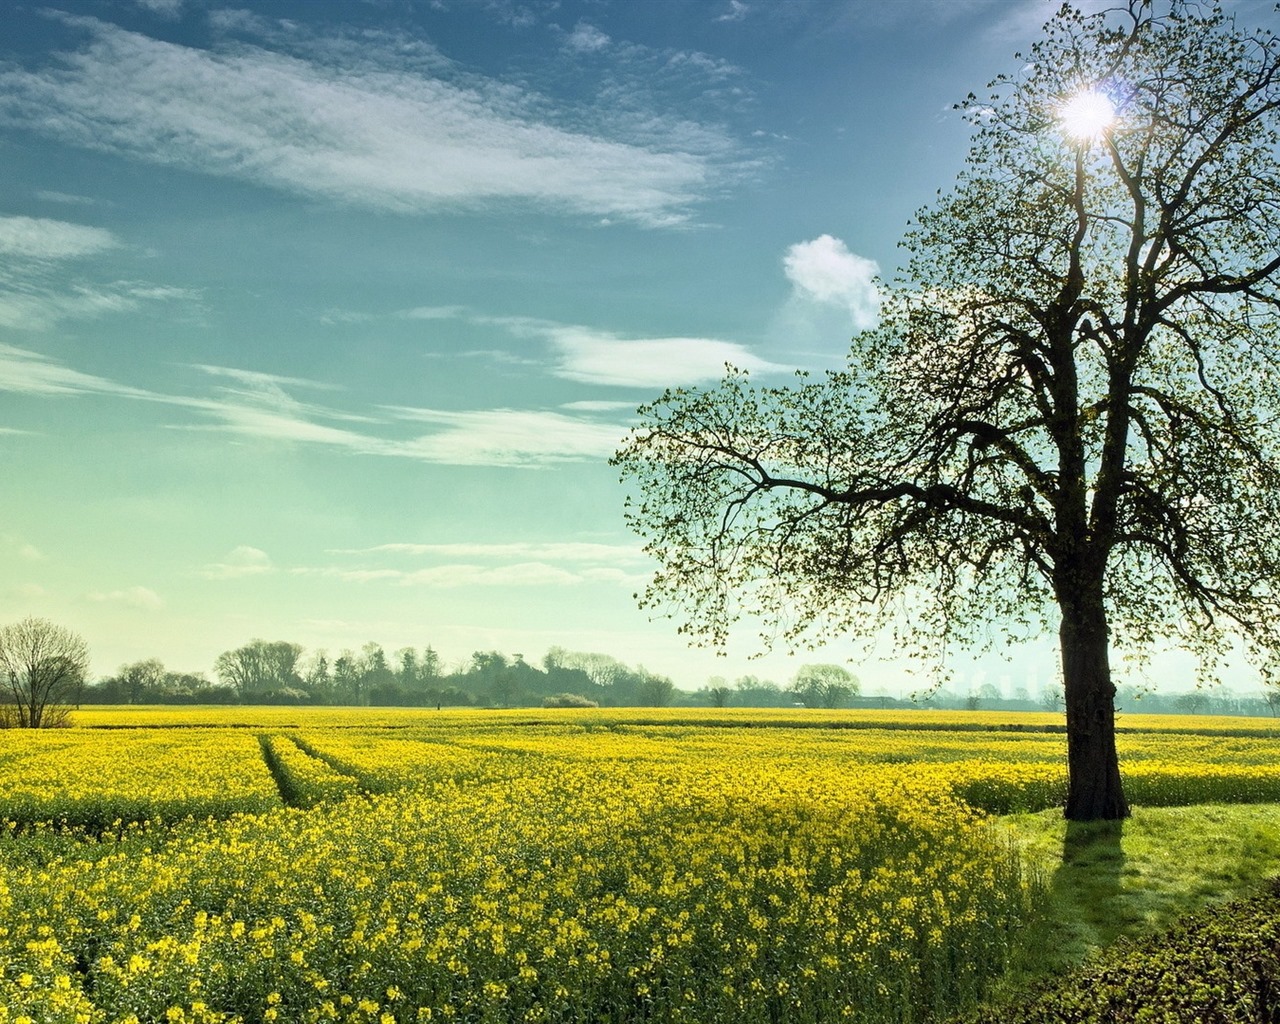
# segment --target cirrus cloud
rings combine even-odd
[[[201,49],[170,43],[87,17],[60,17],[89,35],[87,46],[43,67],[0,70],[0,121],[80,146],[256,183],[306,196],[406,214],[465,208],[512,200],[550,210],[667,227],[689,221],[691,207],[713,192],[735,158],[735,146],[718,129],[672,125],[668,138],[624,128],[581,130],[550,121],[538,96],[515,87],[479,78],[457,81],[442,76],[446,62],[408,57],[422,48],[400,38],[363,38],[359,48],[338,40],[305,40],[288,53],[283,40]],[[657,114],[647,120],[650,129],[664,120]],[[599,38],[583,34],[588,46]]]
[[[63,260],[93,255],[115,248],[121,244],[112,233],[104,229],[47,218],[36,218],[24,216],[0,216],[0,256],[22,259],[41,260]]]

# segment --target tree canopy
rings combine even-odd
[[[1170,642],[1194,651],[1208,679],[1234,635],[1273,673],[1280,637],[1280,461],[1277,457],[1280,176],[1278,124],[1280,45],[1270,31],[1241,29],[1219,9],[1131,1],[1126,8],[1090,15],[1064,5],[1013,74],[959,104],[975,128],[969,159],[953,188],[920,212],[903,240],[910,255],[902,280],[886,291],[881,325],[854,338],[847,370],[764,388],[735,370],[715,390],[674,389],[641,410],[642,422],[614,460],[633,489],[627,515],[661,565],[641,603],[677,618],[691,636],[720,646],[744,609],[788,641],[893,624],[899,638],[940,657],[951,641],[999,642],[1057,626],[1062,657],[1070,778],[1066,815],[1079,820],[1127,815],[1115,749],[1111,648],[1133,655]],[[1079,116],[1081,95],[1093,113],[1087,126]]]

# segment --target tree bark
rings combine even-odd
[[[1060,600],[1062,615],[1060,635],[1068,742],[1068,792],[1065,817],[1072,821],[1119,820],[1129,816],[1118,765],[1115,735],[1114,685],[1111,677],[1105,609],[1100,581],[1082,593]]]

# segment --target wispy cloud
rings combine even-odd
[[[717,380],[724,376],[726,364],[756,372],[781,372],[785,368],[761,359],[738,343],[706,338],[684,337],[631,339],[578,327],[560,326],[545,331],[560,356],[554,373],[562,378],[593,384],[655,388]]]
[[[87,600],[96,603],[116,604],[143,610],[158,610],[164,607],[164,600],[154,591],[141,585],[107,592],[93,591],[85,595]]]
[[[576,586],[591,583],[634,586],[644,580],[648,557],[636,546],[569,541],[563,542],[456,543],[391,543],[365,548],[331,550],[330,555],[358,557],[364,564],[290,569],[293,574],[318,576],[359,584],[386,583],[402,586],[458,587],[553,586]],[[440,561],[426,566],[403,564],[405,559]]]
[[[85,206],[96,205],[98,201],[86,196],[50,190],[41,190],[36,192],[36,198],[44,201],[66,205]]]
[[[500,327],[517,337],[541,339],[550,346],[552,358],[549,370],[556,377],[588,384],[649,389],[708,382],[722,378],[727,364],[758,373],[788,372],[788,368],[762,359],[740,343],[718,339],[694,337],[630,338],[595,328],[534,318],[491,316],[452,306],[416,308],[401,314],[410,318],[429,320],[459,319],[474,324]],[[576,402],[575,410],[585,410],[593,406]],[[594,407],[597,411],[606,407],[597,403]]]
[[[168,19],[176,18],[181,12],[184,0],[134,0],[137,6],[159,16]]]
[[[478,558],[610,563],[627,563],[648,560],[641,547],[630,545],[619,545],[588,542],[517,542],[495,543],[428,543],[394,542],[365,548],[347,549],[331,549],[328,554],[359,555],[383,555],[440,556],[452,558]]]
[[[197,571],[197,575],[210,580],[227,580],[268,574],[274,572],[275,568],[267,553],[258,548],[246,545],[242,545],[235,548],[225,556],[223,561],[206,565]]]
[[[212,430],[272,442],[316,445],[359,454],[410,459],[438,464],[530,468],[606,458],[617,448],[626,432],[626,424],[585,409],[579,412],[539,409],[444,410],[382,405],[365,415],[294,398],[289,389],[338,391],[334,386],[301,378],[215,366],[195,366],[204,373],[233,382],[215,387],[210,395],[161,394],[81,372],[32,351],[0,344],[0,391],[49,396],[102,395],[141,400],[185,410],[199,418],[168,424],[175,429]]]
[[[60,364],[37,353],[0,343],[0,391],[42,395],[67,395],[104,394],[135,398],[157,398],[153,393],[117,383],[108,379],[80,372]]]
[[[454,411],[389,406],[387,410],[402,419],[432,424],[436,430],[412,439],[391,444],[390,449],[394,453],[441,464],[498,466],[520,468],[608,458],[620,445],[627,430],[624,425],[587,416],[575,416],[556,411],[506,409]]]
[[[552,121],[538,96],[479,78],[456,82],[404,54],[412,49],[401,38],[362,38],[360,48],[335,40],[308,40],[293,53],[242,43],[208,51],[175,45],[89,18],[63,18],[89,34],[87,46],[35,71],[12,67],[0,73],[0,121],[79,145],[253,182],[308,196],[397,212],[418,213],[514,200],[553,210],[655,226],[685,223],[693,206],[717,188],[723,172],[735,158],[734,147],[720,130],[651,116],[620,119],[611,131],[601,122],[588,131]]]
[[[64,260],[97,254],[117,247],[120,243],[112,233],[104,229],[52,219],[21,216],[0,216],[0,256],[32,260]]]
[[[64,321],[93,319],[98,317],[135,311],[151,303],[178,302],[195,305],[200,301],[199,293],[189,289],[162,286],[136,281],[121,281],[102,284],[75,284],[68,286],[51,284],[29,266],[13,272],[0,267],[0,327],[38,332],[46,330]]]

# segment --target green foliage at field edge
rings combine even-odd
[[[1009,1002],[966,1019],[967,1024],[998,1021],[1002,1024],[1259,1024],[1280,1020],[1280,881],[1274,881],[1252,897],[1208,907],[1162,933],[1139,940],[1121,939],[1107,951],[1090,958],[1083,966],[1051,982],[1018,1003]]]

